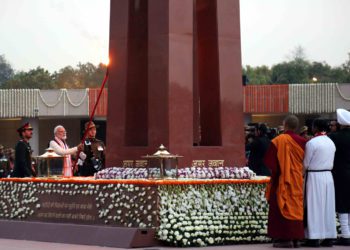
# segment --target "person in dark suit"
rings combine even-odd
[[[350,156],[349,152],[350,146],[350,112],[344,109],[337,109],[337,120],[341,127],[339,131],[329,134],[329,136],[333,141],[336,147],[336,150],[334,160],[334,166],[332,172],[334,180],[335,192],[336,207],[336,211],[338,214],[341,230],[341,236],[338,241],[338,244],[350,246],[350,178]]]
[[[250,153],[248,161],[248,165],[250,169],[254,171],[257,175],[267,176],[271,175],[270,171],[265,165],[263,161],[265,153],[267,150],[270,144],[270,140],[267,135],[267,128],[265,124],[260,124],[256,126],[255,131],[255,137],[250,147]]]
[[[338,131],[339,129],[340,131],[340,124],[335,120],[331,120],[329,123],[329,129],[328,134],[334,133]]]
[[[30,177],[35,176],[35,171],[33,167],[32,166],[32,161],[31,157],[32,151],[29,141],[32,138],[33,130],[32,126],[28,123],[26,123],[16,130],[18,132],[21,139],[18,141],[15,147],[15,162],[14,169],[11,176],[14,177]]]

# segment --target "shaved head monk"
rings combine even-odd
[[[297,117],[293,115],[289,115],[283,120],[284,132],[272,140],[270,146],[265,155],[264,161],[266,166],[271,170],[271,181],[268,187],[267,193],[268,201],[270,206],[268,220],[268,235],[274,240],[273,247],[282,248],[291,248],[299,246],[299,240],[304,239],[303,212],[303,162],[306,140],[295,133],[299,125],[299,121]]]

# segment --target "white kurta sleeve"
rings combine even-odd
[[[310,165],[311,162],[314,154],[314,149],[312,141],[310,139],[310,141],[306,143],[304,157],[303,163],[304,169],[305,170],[309,169]]]
[[[59,146],[56,141],[52,140],[50,142],[50,147],[53,148],[54,152],[58,154],[63,156],[64,155],[70,155],[74,154],[78,151],[77,147],[70,148],[68,149],[64,149]]]

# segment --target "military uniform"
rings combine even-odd
[[[29,143],[23,140],[19,140],[15,148],[15,162],[14,169],[12,175],[12,177],[30,177],[34,175],[33,171],[32,170],[32,163],[31,154],[32,152],[31,147]]]
[[[337,119],[338,123],[344,127],[337,132],[333,133],[329,136],[333,141],[336,147],[336,150],[334,160],[334,166],[332,171],[333,175],[335,191],[335,195],[336,211],[338,214],[339,221],[340,223],[341,235],[337,243],[337,244],[350,246],[350,198],[349,200],[350,192],[350,156],[349,152],[350,142],[350,112],[346,110],[342,109],[337,109]]]
[[[98,171],[104,168],[105,166],[105,147],[104,142],[100,140],[95,138],[87,138],[84,143],[84,148],[83,153],[86,155],[82,157],[81,156],[78,164],[79,166],[79,175],[82,176],[91,176]]]

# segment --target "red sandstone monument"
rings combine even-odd
[[[108,86],[109,94],[107,124],[107,166],[121,166],[124,160],[140,160],[142,155],[154,153],[160,144],[164,144],[170,152],[185,156],[179,162],[180,166],[191,166],[194,160],[205,160],[207,166],[214,162],[211,160],[224,160],[225,166],[244,165],[243,101],[242,88],[239,0],[111,0],[110,38],[110,74]]]

